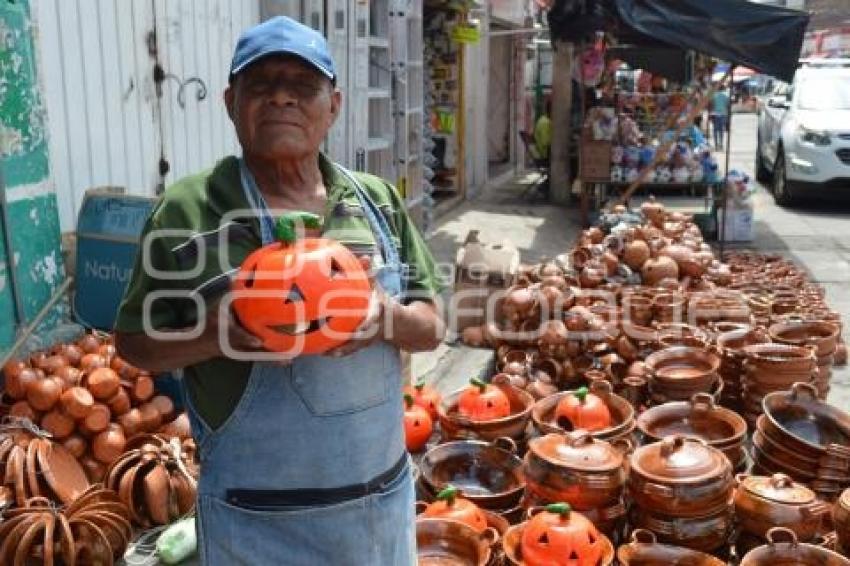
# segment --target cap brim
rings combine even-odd
[[[299,52],[289,49],[274,48],[259,52],[236,67],[231,69],[230,76],[232,77],[238,74],[246,68],[260,59],[267,56],[276,54],[283,55],[289,55],[297,57],[310,65],[333,82],[335,82],[335,75],[315,60]]]

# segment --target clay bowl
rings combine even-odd
[[[787,443],[787,447],[803,456],[817,458],[820,462],[823,456],[830,456],[850,466],[850,415],[843,411],[818,399],[816,387],[805,383],[795,383],[790,391],[771,393],[763,399],[763,410],[766,417],[764,421],[764,430],[775,438],[780,438]]]
[[[826,356],[832,354],[835,350],[839,333],[838,326],[831,322],[823,321],[789,321],[772,325],[769,329],[770,337],[776,342],[785,344],[801,346],[810,345],[816,347],[816,356]]]
[[[695,394],[700,392],[704,389],[696,387],[678,387],[660,386],[650,380],[649,385],[650,399],[654,405],[661,405],[669,402],[682,401],[687,401]],[[719,375],[716,375],[712,383],[707,387],[708,393],[714,400],[716,404],[719,404],[725,388],[725,383]]]
[[[720,357],[703,349],[681,346],[664,349],[654,353],[646,358],[645,363],[650,375],[650,383],[666,388],[691,388],[699,390],[706,390],[716,379],[720,364]]]
[[[745,359],[745,353],[741,350],[748,346],[770,342],[767,334],[760,329],[747,329],[734,330],[718,334],[715,340],[716,347],[723,357],[729,356],[741,360]]]
[[[747,359],[746,364],[754,367],[766,374],[766,381],[771,373],[811,374],[816,366],[816,358],[811,348],[772,343],[750,345],[744,347],[743,352]]]
[[[494,443],[467,440],[450,442],[438,445],[427,452],[422,458],[419,465],[422,485],[433,495],[450,485],[459,489],[465,497],[484,509],[500,511],[518,506],[525,488],[525,481],[522,470],[523,462],[516,454],[516,445],[511,441],[500,440]]]
[[[644,529],[637,529],[632,532],[630,543],[620,546],[617,551],[617,558],[621,566],[725,566],[726,562],[705,553],[681,547],[659,543],[654,533]]]
[[[523,522],[510,528],[505,534],[502,540],[502,547],[505,555],[506,565],[515,566],[525,566],[522,556],[521,542],[524,528],[527,522]],[[594,566],[610,566],[614,561],[615,555],[615,551],[613,546],[608,538],[604,537],[605,550],[602,559]]]
[[[637,418],[637,426],[646,438],[652,441],[658,441],[669,435],[680,434],[705,440],[709,445],[722,451],[726,454],[735,469],[739,467],[741,460],[746,455],[740,450],[747,432],[747,424],[741,416],[730,410],[716,405],[713,397],[706,393],[697,393],[687,402],[671,402],[648,409]]]
[[[768,544],[756,548],[746,554],[740,562],[740,566],[850,566],[850,560],[834,552],[815,545],[799,542],[793,531],[780,527],[774,527],[767,532]]]
[[[504,418],[485,421],[475,421],[462,416],[458,413],[458,400],[463,389],[458,390],[443,398],[438,407],[438,414],[442,435],[445,440],[451,440],[468,438],[492,441],[501,437],[507,437],[519,440],[524,437],[534,403],[534,398],[530,393],[505,384],[493,384],[506,394],[510,402],[511,408],[511,414]]]
[[[832,513],[832,518],[837,538],[838,552],[846,552],[850,551],[850,487],[842,492],[840,496],[835,502]]]
[[[722,510],[715,514],[706,516],[687,518],[679,518],[652,512],[635,507],[630,511],[630,525],[634,528],[638,528],[652,531],[661,542],[684,547],[701,552],[712,553],[728,544],[733,528],[734,520],[731,508]]]
[[[630,439],[635,429],[635,408],[621,396],[614,394],[610,383],[606,381],[595,381],[590,386],[591,392],[602,398],[608,407],[614,424],[612,427],[591,433],[593,437],[613,443],[620,439]],[[532,414],[532,420],[537,431],[543,434],[568,432],[565,428],[561,427],[555,419],[555,410],[560,400],[570,392],[560,392],[535,402]]]
[[[434,518],[421,518],[416,520],[417,558],[419,566],[485,566],[490,562],[493,546],[499,541],[499,536],[495,529],[489,527],[482,533],[476,533],[474,529],[463,523],[453,520]]]

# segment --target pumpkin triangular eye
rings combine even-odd
[[[287,295],[284,300],[284,304],[289,304],[297,302],[304,302],[304,296],[297,284],[293,283],[290,288]]]
[[[345,272],[341,265],[335,257],[331,257],[330,262],[330,271],[329,275],[331,279],[342,277],[345,275]]]
[[[548,533],[544,532],[538,539],[538,543],[544,545],[549,544]]]
[[[587,533],[588,537],[588,540],[591,545],[595,543],[596,541],[596,537],[590,532]]]
[[[575,550],[572,550],[569,556],[569,560],[577,560],[580,558]]]
[[[244,284],[246,288],[252,288],[254,284],[256,274],[256,270],[252,269],[248,276],[246,278]]]
[[[493,405],[492,401],[487,401],[486,405],[487,405],[488,408],[492,408],[493,406]]]

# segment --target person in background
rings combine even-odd
[[[551,101],[547,100],[545,106],[545,110],[538,118],[534,127],[533,136],[536,150],[540,159],[549,159],[552,138],[550,113],[551,115]]]
[[[725,87],[722,83],[717,83],[715,86],[715,92],[712,99],[711,121],[714,134],[715,150],[724,150],[724,137],[728,128],[729,108],[730,99]]]

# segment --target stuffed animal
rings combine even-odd
[[[595,43],[594,45],[585,49],[583,53],[577,55],[574,65],[574,78],[580,83],[586,86],[597,86],[601,81],[605,68],[605,46],[604,41]]]
[[[659,183],[669,183],[672,178],[672,172],[667,165],[661,165],[656,170],[656,181]]]

